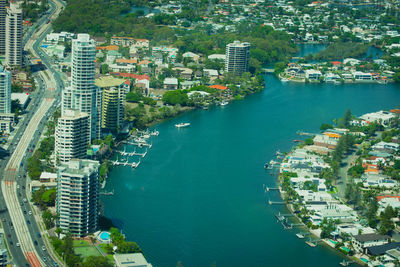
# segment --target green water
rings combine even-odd
[[[282,207],[265,205],[267,199],[278,200],[280,196],[263,194],[263,184],[275,185],[277,180],[264,170],[263,164],[272,158],[276,150],[287,151],[293,146],[292,139],[299,139],[296,130],[317,131],[322,122],[329,122],[343,115],[348,107],[357,115],[382,109],[388,109],[400,105],[400,85],[355,84],[338,86],[326,84],[300,84],[282,83],[272,76],[266,76],[266,87],[263,92],[249,96],[245,100],[234,102],[226,106],[194,111],[156,126],[161,136],[152,138],[153,147],[138,169],[133,171],[128,167],[114,167],[105,189],[115,191],[114,196],[102,196],[106,215],[121,227],[128,240],[133,240],[139,243],[148,259],[155,266],[174,266],[181,260],[184,266],[228,266],[337,266],[342,259],[332,251],[320,246],[311,248],[295,236],[296,230],[286,231],[278,224],[274,216]],[[178,130],[173,125],[180,122],[191,122],[191,127]]]

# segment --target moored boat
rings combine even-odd
[[[176,129],[177,128],[181,128],[190,126],[190,123],[178,123],[180,124],[175,124]]]

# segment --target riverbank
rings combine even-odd
[[[381,132],[375,133],[378,129],[382,131],[384,127],[378,123],[386,123],[382,119],[373,121],[369,125],[361,127],[356,125],[364,120],[363,116],[359,118],[352,117],[349,110],[340,121],[341,128],[329,128],[318,134],[310,134],[311,138],[304,140],[302,144],[295,147],[286,155],[280,164],[278,179],[280,196],[285,202],[287,208],[295,219],[319,240],[305,242],[311,246],[315,246],[319,241],[334,249],[343,256],[361,265],[366,265],[370,260],[375,265],[381,263],[375,259],[376,254],[367,253],[366,247],[355,245],[366,236],[372,236],[373,240],[379,240],[384,238],[383,234],[389,234],[393,228],[383,228],[382,223],[378,230],[378,222],[372,223],[369,215],[367,224],[360,223],[364,218],[362,214],[361,196],[370,190],[385,188],[385,196],[394,194],[395,185],[396,181],[388,177],[383,176],[384,180],[371,184],[369,174],[361,179],[354,178],[360,178],[364,168],[368,168],[371,160],[368,156],[360,163],[360,155],[365,155],[365,151],[358,150],[358,163],[348,170],[349,166],[345,166],[347,171],[345,175],[342,170],[337,169],[345,159],[354,158],[355,152],[352,146],[365,147],[371,143],[376,143],[380,141],[380,136],[394,136],[393,131],[399,128],[390,128],[387,123],[385,135]],[[338,192],[337,181],[339,172],[346,183],[346,188],[340,187],[347,192]],[[393,119],[399,116],[395,113],[372,113],[377,115],[384,114]],[[379,152],[379,146],[372,146],[368,151],[373,154]],[[381,220],[385,216],[398,216],[396,215],[384,215],[388,206],[381,211]],[[371,246],[376,246],[388,243],[389,235],[386,240]],[[355,190],[356,183],[358,188],[359,192],[348,193],[349,190]],[[349,181],[346,177],[348,171],[353,178]],[[289,226],[294,226],[287,222],[288,217],[281,215]],[[353,124],[345,124],[351,120]],[[363,205],[368,207],[368,202]],[[376,170],[377,176],[380,171]]]
[[[398,90],[393,84],[385,85],[352,84],[347,86],[337,86],[326,84],[282,84],[274,75],[265,75],[265,88],[262,92],[247,96],[243,101],[233,101],[228,106],[205,109],[200,108],[163,122],[154,127],[161,133],[153,142],[153,148],[140,167],[135,170],[125,167],[115,167],[111,169],[105,190],[116,192],[113,196],[101,196],[106,216],[122,229],[128,240],[136,240],[153,266],[176,266],[179,260],[183,266],[211,266],[215,261],[218,266],[320,266],[337,267],[342,259],[335,253],[319,246],[312,248],[296,237],[293,232],[283,230],[281,224],[277,224],[274,216],[284,205],[266,205],[266,199],[261,184],[275,188],[276,179],[264,171],[263,164],[274,155],[276,150],[289,151],[293,144],[292,139],[300,139],[295,133],[300,129],[307,129],[312,132],[317,132],[321,121],[330,121],[341,116],[349,106],[355,114],[363,114],[372,109],[376,110],[393,106],[400,101]],[[181,122],[190,122],[192,126],[178,131],[173,125]],[[232,258],[239,249],[246,257]],[[291,258],[284,257],[283,252]]]

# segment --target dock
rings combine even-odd
[[[145,143],[128,141],[124,141],[124,143],[136,146],[140,148],[144,147],[148,147],[150,150],[152,147],[152,143],[149,144]]]
[[[344,261],[340,262],[340,265],[343,266],[348,266],[353,263],[356,263],[354,261],[350,261],[342,260]]]
[[[269,200],[268,203],[270,205],[284,205],[287,204],[283,201],[273,201]]]
[[[107,192],[101,192],[98,194],[102,195],[106,195],[106,196],[110,195],[114,195],[114,189],[113,191]]]
[[[314,136],[318,134],[314,133],[310,133],[303,131],[297,131],[296,133],[297,135],[306,136]]]
[[[146,156],[148,151],[147,152],[147,148],[146,151],[143,153],[139,153],[135,151],[137,150],[135,150],[132,152],[126,152],[125,150],[123,151],[115,151],[118,153],[123,156],[141,156],[143,158]]]
[[[279,190],[279,188],[277,187],[266,187],[266,192],[269,192],[271,190]]]

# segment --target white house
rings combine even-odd
[[[309,70],[305,70],[305,77],[310,80],[319,80],[322,74],[320,71],[312,69],[307,69]]]
[[[355,249],[359,251],[364,253],[366,252],[366,248],[374,246],[377,246],[387,244],[389,241],[390,237],[386,235],[381,235],[374,233],[370,234],[365,234],[355,235],[353,238],[353,242]]]

